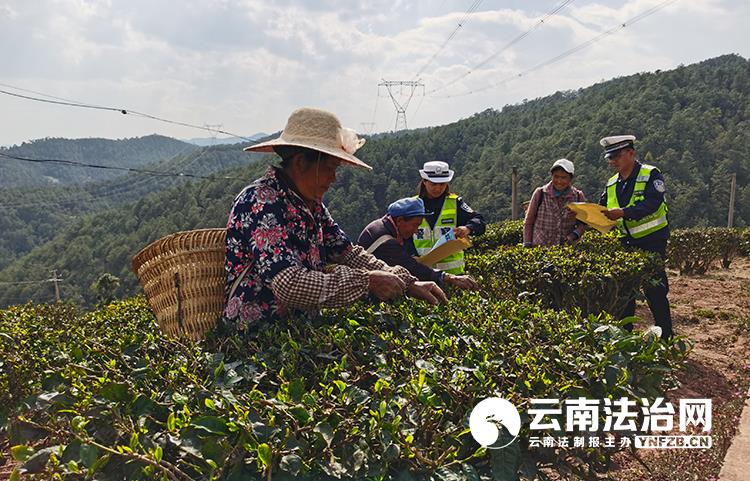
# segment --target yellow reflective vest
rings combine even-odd
[[[427,254],[441,237],[452,229],[457,228],[457,203],[458,195],[450,193],[446,196],[443,204],[442,209],[437,218],[434,229],[431,229],[426,219],[423,219],[414,237],[414,245],[417,251],[420,256]],[[464,253],[461,251],[443,259],[435,265],[435,269],[454,274],[463,274],[465,269]]]
[[[637,239],[647,236],[668,226],[668,221],[667,216],[668,210],[666,202],[663,201],[655,212],[638,220],[625,220],[624,218],[618,219],[617,224],[619,232],[619,237],[630,237]],[[626,206],[624,207],[630,207],[645,199],[644,192],[652,171],[658,171],[657,167],[643,164],[638,172],[635,183],[633,192]],[[611,177],[607,183],[607,208],[611,209],[620,207],[616,191],[616,187],[619,173]]]

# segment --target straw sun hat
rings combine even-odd
[[[284,129],[279,138],[251,146],[244,149],[245,151],[262,152],[273,152],[274,146],[292,146],[309,148],[335,157],[350,165],[371,170],[371,167],[353,155],[365,142],[365,139],[360,139],[354,130],[342,127],[337,117],[333,114],[323,110],[311,108],[299,108],[291,114]]]

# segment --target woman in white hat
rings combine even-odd
[[[425,209],[432,213],[424,218],[413,238],[413,253],[420,256],[429,252],[442,236],[453,234],[457,238],[467,238],[471,236],[482,235],[485,231],[486,225],[482,216],[463,201],[462,197],[449,191],[449,183],[453,179],[454,173],[446,162],[438,161],[425,162],[420,172],[421,179],[418,185],[418,197],[424,201]],[[465,267],[463,250],[442,260],[434,266],[438,270],[459,275],[464,273]],[[406,247],[410,252],[412,247]]]
[[[225,326],[252,337],[268,322],[275,322],[299,315],[310,316],[317,314],[320,308],[346,306],[370,293],[382,300],[392,299],[406,294],[435,303],[445,300],[445,295],[435,283],[418,281],[403,267],[391,267],[352,243],[335,222],[322,202],[322,197],[336,179],[336,168],[343,164],[371,170],[369,166],[353,155],[364,143],[353,130],[343,128],[334,114],[317,109],[301,108],[292,113],[280,138],[248,147],[247,151],[276,153],[282,158],[280,167],[270,167],[264,175],[245,188],[235,199],[227,225],[225,269],[227,273],[227,301],[223,318]],[[336,266],[324,271],[324,267],[334,262]]]
[[[574,244],[579,240],[585,229],[585,224],[576,221],[575,214],[565,207],[570,202],[586,202],[584,193],[573,186],[574,163],[567,159],[560,159],[554,162],[550,170],[551,180],[543,186],[537,188],[533,193],[525,214],[523,240],[524,247]]]

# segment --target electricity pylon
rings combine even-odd
[[[378,86],[386,88],[396,110],[396,114],[395,132],[407,128],[406,110],[417,89],[421,88],[424,96],[424,84],[421,80],[399,81],[389,81],[382,79]],[[397,90],[398,100],[393,93]],[[406,98],[405,102],[399,99]]]

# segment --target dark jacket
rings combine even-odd
[[[629,201],[633,193],[636,179],[643,163],[636,161],[633,170],[627,179],[618,178],[616,188],[618,203],[624,211],[624,218],[630,220],[638,220],[655,212],[664,200],[665,194],[664,179],[661,173],[656,170],[652,171],[644,191],[644,200],[630,207],[624,207]],[[649,251],[657,252],[663,255],[669,235],[669,226],[642,238],[636,239],[629,237],[622,238],[621,242],[626,245],[640,248]],[[600,198],[600,205],[607,206],[607,190],[605,189]],[[657,180],[660,188],[654,185]]]
[[[379,246],[373,253],[374,256],[392,266],[400,265],[406,268],[409,272],[420,280],[425,281],[433,281],[442,284],[444,274],[420,263],[408,253],[404,245],[396,239],[397,235],[396,229],[389,215],[383,217],[374,221],[367,225],[360,235],[357,243],[367,250],[377,239],[386,234],[390,235],[394,238],[387,241]]]

